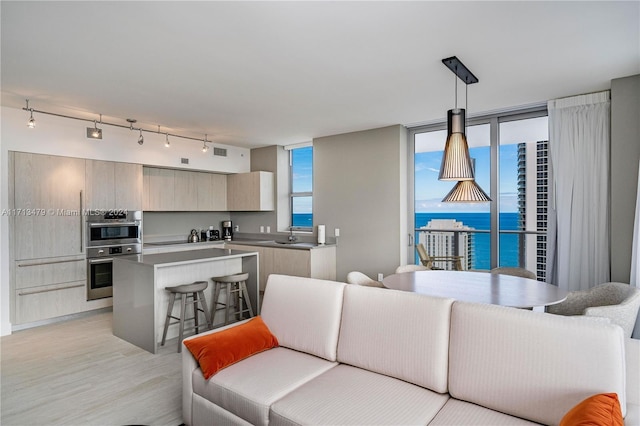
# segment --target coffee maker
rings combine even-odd
[[[231,241],[233,236],[233,234],[232,221],[222,221],[222,238],[226,241]]]

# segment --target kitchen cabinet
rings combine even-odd
[[[197,209],[200,211],[227,211],[227,176],[221,174],[201,172],[196,172],[198,184],[197,185]]]
[[[266,247],[262,245],[253,245],[226,243],[224,248],[231,249],[257,251],[259,254],[259,267],[260,291],[264,291],[267,280],[270,274],[277,274],[306,277],[330,280],[336,280],[336,246],[326,246],[321,248],[307,249],[282,248]]]
[[[143,181],[142,166],[138,164],[93,160],[85,160],[85,174],[86,208],[94,210],[98,209],[107,210],[115,209],[136,211],[142,209],[142,192]]]
[[[75,256],[25,260],[14,262],[14,312],[12,323],[18,325],[100,308],[111,306],[111,298],[87,301],[86,277],[87,269],[86,259],[84,255]]]
[[[144,190],[143,209],[150,211],[174,211],[174,189],[175,171],[170,169],[143,167],[143,182]]]
[[[13,152],[13,185],[9,185],[13,192],[12,229],[13,246],[12,255],[15,260],[43,258],[84,254],[84,218],[82,212],[84,205],[85,159],[61,157],[57,156]]]
[[[144,167],[144,210],[151,211],[227,211],[227,176],[214,173]]]
[[[227,177],[227,209],[230,211],[273,211],[275,207],[274,196],[274,176],[272,172],[259,171],[254,172],[234,174]]]

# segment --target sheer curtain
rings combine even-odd
[[[547,281],[569,291],[586,290],[596,285],[610,280],[609,225],[609,163],[610,141],[610,92],[596,93],[548,101],[549,123],[549,153],[552,172],[552,193],[549,199],[549,224],[547,242]]]
[[[640,167],[639,167],[636,205],[634,225],[634,229],[632,249],[630,280],[630,285],[635,286],[640,288]],[[640,313],[636,320],[636,325],[634,331],[633,337],[640,339]]]

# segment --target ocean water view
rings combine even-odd
[[[490,213],[470,213],[466,212],[460,213],[422,213],[415,213],[415,228],[425,227],[431,219],[453,219],[477,230],[490,230]],[[472,262],[472,269],[490,269],[490,234],[476,233],[473,237],[474,252]],[[500,266],[518,266],[519,258],[518,234],[500,234]],[[519,230],[519,212],[514,212],[500,213],[500,230]],[[309,213],[293,214],[293,226],[313,227],[313,215]],[[416,232],[416,242],[419,234]]]
[[[426,226],[429,221],[435,219],[453,219],[477,230],[490,230],[490,213],[457,213],[415,213],[415,228]],[[475,233],[473,236],[473,244],[474,248],[471,269],[490,269],[490,234],[486,233]],[[518,234],[500,234],[500,255],[499,266],[517,267],[519,262],[519,255]],[[519,230],[519,212],[508,212],[499,214],[499,225],[501,230]],[[416,231],[416,242],[418,239],[418,234]]]

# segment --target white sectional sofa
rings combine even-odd
[[[258,353],[226,368],[205,381],[197,362],[187,348],[183,347],[183,419],[187,425],[293,425],[304,424],[335,425],[340,424],[375,425],[425,424],[434,425],[493,425],[558,424],[566,412],[585,398],[598,393],[617,393],[624,416],[627,411],[625,367],[625,341],[621,327],[603,321],[561,316],[489,305],[473,304],[397,291],[298,277],[270,275],[260,316],[280,343],[278,347]],[[634,421],[638,420],[637,405],[629,404]],[[637,357],[637,349],[632,349],[626,356]]]

